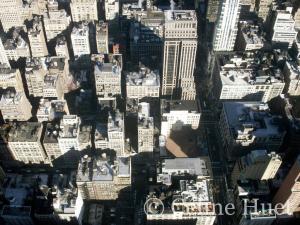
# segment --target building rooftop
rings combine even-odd
[[[28,44],[25,41],[21,36],[20,34],[22,30],[22,28],[17,28],[19,27],[13,29],[15,30],[12,31],[12,35],[10,35],[10,37],[4,41],[3,45],[5,50],[13,50],[23,48],[29,48]]]
[[[108,33],[108,23],[107,23],[103,21],[99,21],[96,25],[96,32],[101,35],[101,34],[103,35],[107,35]]]
[[[123,132],[124,130],[124,117],[123,113],[119,112],[120,111],[117,111],[113,112],[109,112],[108,121],[108,126],[107,124],[108,132],[112,132],[116,131],[119,132]]]
[[[269,61],[266,55],[254,55],[249,57],[234,55],[223,55],[219,57],[220,73],[222,83],[228,85],[249,85],[262,84],[283,83],[284,81],[283,74],[274,62]]]
[[[197,21],[196,12],[193,10],[166,10],[165,13],[166,22],[175,21]]]
[[[244,39],[247,44],[259,44],[263,45],[265,41],[265,40],[262,35],[262,32],[259,26],[247,23],[248,22],[244,22],[243,24],[242,22],[242,28],[241,26],[242,34]]]
[[[139,72],[130,72],[126,74],[126,84],[129,86],[160,86],[160,80],[159,75],[157,70],[153,71],[149,70],[151,69],[144,68],[140,68]]]
[[[87,23],[83,22],[82,22],[78,24],[73,27],[71,34],[72,37],[72,35],[81,36],[88,36],[89,34],[89,28]]]
[[[37,122],[17,122],[19,123],[14,123],[9,133],[9,136],[8,141],[11,142],[36,142],[39,140],[39,136],[38,133],[40,133],[42,129],[42,124]]]
[[[229,125],[233,136],[235,136],[244,132],[251,132],[253,137],[261,137],[276,136],[280,135],[281,136],[284,132],[281,121],[281,118],[270,114],[269,109],[267,104],[256,102],[225,102],[223,104],[227,119]]]
[[[76,138],[78,137],[80,122],[80,118],[75,115],[64,115],[62,119],[60,124],[60,128],[59,137],[62,138]]]
[[[28,28],[28,35],[36,36],[37,35],[41,32],[43,32],[42,21],[42,20],[41,16],[37,16],[36,14],[31,22],[31,23]]]
[[[107,127],[106,125],[101,123],[97,123],[96,125],[95,134],[95,141],[106,140],[107,140],[108,136],[107,138]]]
[[[0,101],[0,105],[4,106],[7,105],[15,105],[19,104],[19,103],[21,99],[26,97],[24,92],[18,92],[14,89],[16,88],[7,88],[2,91],[2,95]]]
[[[43,143],[58,143],[58,139],[56,138],[58,138],[59,130],[59,126],[58,124],[48,123],[47,123],[45,132],[44,136]]]
[[[56,84],[58,80],[59,79],[57,74],[47,74],[44,78],[44,88],[56,88]]]
[[[39,107],[37,113],[37,117],[49,116],[47,120],[53,120],[57,118],[62,118],[64,114],[68,113],[65,111],[67,102],[64,100],[54,100],[44,99],[40,99]]]
[[[169,100],[161,99],[161,115],[164,113],[169,113],[172,111],[185,111],[197,113],[199,112],[198,106],[196,101],[190,100]]]
[[[115,161],[112,156],[108,156],[104,152],[101,157],[99,156],[90,157],[86,155],[80,159],[77,176],[77,182],[99,181],[104,182],[112,182],[116,176],[126,177],[130,177],[130,158],[122,157],[118,157]]]

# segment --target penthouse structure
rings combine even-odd
[[[267,56],[259,54],[255,54],[247,57],[228,55],[222,55],[216,58],[215,68],[213,69],[214,89],[215,96],[221,100],[237,100],[260,101],[266,102],[280,95],[284,89],[285,85],[282,72],[277,67],[272,64],[275,62],[268,61]]]
[[[138,152],[141,153],[149,153],[152,155],[154,147],[154,122],[153,117],[150,116],[150,105],[149,103],[141,102],[143,103],[139,103],[138,122]]]
[[[93,21],[98,20],[97,4],[97,0],[88,0],[84,1],[80,0],[72,0],[72,1],[70,4],[71,11],[72,17],[73,22],[89,21]]]
[[[261,148],[270,151],[276,151],[281,146],[285,133],[283,128],[281,119],[275,115],[271,115],[267,104],[263,104],[259,102],[225,102],[223,105],[223,109],[220,118],[220,131],[223,145],[229,157],[241,156],[247,154],[251,150],[259,149]]]
[[[15,159],[25,163],[36,163],[38,164],[43,163],[47,163],[47,156],[43,148],[41,143],[42,125],[41,123],[33,122],[23,122],[21,123],[15,123],[9,132],[8,144],[11,151]]]
[[[200,119],[200,115],[198,107],[196,102],[194,101],[190,101],[184,100],[180,101],[172,100],[161,100],[161,135],[162,135],[166,138],[168,138],[172,130],[179,130],[186,126],[191,128],[193,129],[197,129],[199,125]]]
[[[32,57],[41,57],[46,56],[48,55],[48,51],[46,43],[46,39],[44,35],[42,21],[40,20],[42,20],[40,16],[35,16],[31,22],[30,26],[28,28],[28,36],[30,44],[31,52]]]
[[[196,95],[194,79],[194,74],[197,45],[197,19],[195,11],[181,10],[167,10],[165,13],[164,42],[163,58],[162,87],[162,95],[168,97],[172,96],[172,99],[190,100],[194,100]]]
[[[237,45],[238,50],[243,51],[250,51],[262,49],[264,45],[265,40],[262,34],[262,31],[258,25],[255,25],[246,21],[242,21],[239,25],[239,31],[238,36]]]
[[[159,97],[160,85],[160,78],[157,70],[153,71],[147,68],[143,67],[137,72],[130,72],[126,74],[126,92],[127,98],[130,98],[141,99],[145,97],[154,98],[152,97],[157,98]]]
[[[73,49],[74,54],[75,58],[76,56],[79,57],[82,55],[88,55],[91,53],[89,39],[89,28],[87,23],[82,22],[75,26],[73,28],[71,34],[71,41]]]
[[[95,55],[92,57],[95,63],[94,68],[94,73],[96,89],[96,94],[100,99],[104,99],[108,98],[115,97],[118,95],[121,95],[121,83],[122,61],[122,55],[117,54],[111,55],[105,55],[99,54],[101,55]]]
[[[12,60],[17,61],[19,58],[24,57],[29,57],[30,55],[30,51],[29,44],[22,38],[21,33],[22,29],[18,27],[19,28],[13,28],[12,34],[9,38],[1,40],[0,43],[0,51],[1,55],[0,58],[0,62],[6,64],[10,65],[9,64],[8,60]]]
[[[291,13],[292,11],[292,7],[287,7],[286,11],[282,10],[277,10],[276,13],[276,18],[273,26],[272,35],[272,42],[275,44],[284,44],[288,46],[289,47],[291,47],[296,38],[298,33],[295,29],[295,22],[293,18]]]
[[[57,36],[56,44],[55,48],[56,56],[63,57],[66,59],[69,59],[70,58],[69,54],[68,47],[67,43],[66,38],[65,36],[59,36],[58,38]]]
[[[283,71],[285,77],[286,87],[287,93],[291,96],[299,96],[300,94],[300,66],[298,66],[297,62],[294,61],[290,59],[291,60],[286,60],[285,65]]]
[[[163,47],[163,37],[164,33],[163,26],[165,19],[164,13],[162,11],[154,10],[150,10],[146,11],[137,9],[135,12],[131,4],[127,4],[128,6],[125,10],[126,5],[123,5],[123,10],[122,15],[127,15],[127,19],[135,20],[129,24],[130,46],[130,53],[132,61],[136,63],[140,61],[145,64],[148,64],[152,66],[161,64]]]
[[[19,69],[11,69],[8,67],[1,67],[1,64],[0,66],[0,87],[4,89],[11,87],[14,87],[16,91],[24,91],[24,89],[21,76]]]
[[[274,152],[268,154],[266,150],[255,150],[250,153],[242,157],[236,161],[235,166],[232,173],[232,180],[235,184],[237,180],[243,180],[247,179],[258,180],[270,180],[274,178],[282,162],[282,160],[280,156]]]
[[[13,88],[6,88],[2,93],[2,95],[0,101],[0,109],[4,120],[11,121],[17,120],[18,121],[25,121],[29,120],[32,116],[31,111],[32,107],[25,94],[23,91],[17,91]]]
[[[47,41],[49,41],[54,38],[68,28],[69,25],[71,21],[71,17],[67,15],[66,11],[63,9],[58,9],[58,2],[56,1],[48,1],[47,8],[47,12],[44,13],[43,18],[44,25]]]
[[[163,224],[167,221],[172,221],[174,224],[178,222],[184,223],[191,223],[207,225],[213,225],[216,218],[216,214],[212,192],[212,185],[210,181],[210,173],[208,167],[207,162],[199,158],[176,158],[163,161],[157,179],[157,184],[150,186],[148,195],[145,204],[147,223],[152,224]],[[165,205],[164,211],[160,211],[161,204]],[[169,198],[162,198],[162,196],[166,196],[167,194]],[[169,203],[172,202],[172,210]]]
[[[103,21],[98,21],[100,22],[96,23],[96,40],[97,50],[98,54],[108,54],[109,52],[109,48],[108,50],[109,45],[108,36],[108,23],[107,23]]]
[[[40,101],[38,110],[36,115],[39,122],[50,121],[61,119],[66,113],[68,116],[69,112],[66,100],[53,100],[43,99],[43,97]]]
[[[118,200],[121,191],[130,193],[131,177],[131,159],[126,157],[118,157],[114,159],[109,155],[103,153],[101,157],[99,156],[90,157],[86,155],[81,159],[78,166],[78,170],[76,182],[80,193],[83,199],[88,200]]]
[[[295,162],[284,180],[276,194],[273,199],[273,204],[281,203],[283,205],[281,213],[287,215],[294,215],[292,214],[299,211],[300,189],[300,156],[298,156]]]

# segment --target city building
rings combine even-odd
[[[161,100],[161,135],[162,135],[166,138],[168,138],[173,129],[174,130],[180,130],[184,127],[190,127],[193,129],[197,129],[199,125],[200,119],[200,114],[197,102],[193,101],[184,100],[180,101],[174,100]]]
[[[8,146],[8,140],[9,130],[11,129],[11,125],[7,124],[3,124],[0,128],[0,160],[8,162],[13,160],[13,156]],[[0,190],[1,188],[1,178],[0,180]]]
[[[32,20],[30,25],[28,27],[28,36],[30,44],[31,53],[32,57],[41,57],[46,56],[48,55],[48,51],[47,47],[46,40],[43,29],[42,20],[40,16],[34,16],[33,20]]]
[[[123,10],[122,15],[125,16],[124,13],[130,14],[126,18],[126,20],[132,21],[128,26],[130,38],[130,56],[132,61],[137,64],[140,62],[148,66],[154,67],[162,64],[163,42],[165,16],[163,11],[155,10],[148,10],[146,11],[137,9],[135,12],[132,4],[123,4]],[[124,7],[127,5],[129,6],[125,9]],[[126,12],[123,11],[126,10]]]
[[[44,98],[40,99],[39,107],[36,114],[37,118],[39,122],[49,121],[58,120],[64,117],[63,116],[64,114],[69,115],[69,112],[67,102],[64,100],[53,100],[43,99]]]
[[[295,13],[294,15],[295,25],[295,29],[299,30],[300,28],[300,6]]]
[[[266,22],[267,18],[269,14],[272,2],[272,0],[260,0],[256,1],[256,9],[258,17],[264,22]]]
[[[41,141],[42,129],[42,124],[37,122],[21,122],[17,123],[14,123],[12,127],[9,132],[8,144],[11,151],[15,159],[22,162],[27,163],[34,163],[38,164],[43,163],[47,163],[48,159],[46,154],[42,146]]]
[[[109,112],[108,120],[107,124],[107,128],[109,144],[109,148],[115,151],[118,157],[119,156],[126,156],[125,147],[125,129],[124,118],[124,114],[118,111],[114,111],[116,112]]]
[[[219,10],[222,2],[219,0],[209,0],[207,5],[207,9],[206,18],[210,23],[214,23],[217,22],[219,14]]]
[[[56,40],[56,44],[55,48],[56,56],[63,57],[66,59],[69,59],[70,58],[69,54],[68,47],[67,43],[66,38],[65,36],[58,36]]]
[[[79,151],[84,149],[88,146],[91,146],[91,134],[90,136],[91,129],[90,127],[83,124],[78,116],[74,115],[64,115],[61,121],[60,122],[60,130],[58,140],[59,146],[61,150],[62,154],[64,154],[68,152],[69,151]]]
[[[10,87],[14,87],[16,91],[20,91],[20,92],[24,91],[24,89],[21,75],[19,69],[12,69],[8,67],[1,67],[3,65],[0,65],[0,87],[3,89],[9,88]]]
[[[43,65],[42,58],[26,58],[25,77],[29,94],[35,97],[42,97],[43,95],[44,78],[46,74],[46,69]]]
[[[116,97],[117,95],[121,95],[121,83],[122,61],[122,55],[118,54],[114,54],[110,55],[98,54],[100,55],[94,55],[93,54],[92,59],[94,63],[94,74],[96,90],[96,94],[98,98],[104,98]]]
[[[291,47],[296,38],[298,33],[295,29],[295,21],[292,16],[292,8],[288,6],[286,10],[277,10],[276,13],[276,18],[273,26],[272,33],[272,40],[273,44],[278,45],[286,45],[287,47]]]
[[[271,225],[275,221],[277,217],[275,209],[272,205],[270,200],[271,198],[271,194],[270,189],[266,181],[247,180],[242,180],[235,184],[234,190],[234,194],[233,199],[235,207],[235,213],[232,218],[234,224],[243,225],[247,224],[248,225],[253,225],[257,224],[264,225]],[[257,205],[257,210],[253,210],[256,205]]]
[[[32,116],[31,112],[32,106],[23,91],[17,91],[13,88],[8,88],[4,90],[3,90],[0,101],[0,108],[3,119],[9,121],[15,121],[13,120],[21,121],[25,121],[29,120]]]
[[[178,158],[174,159],[167,159],[162,162],[162,166],[158,168],[157,183],[150,186],[145,205],[147,224],[164,224],[168,223],[173,224],[190,224],[213,225],[216,219],[216,214],[214,201],[212,193],[212,184],[210,180],[211,171],[210,170],[207,161],[200,158]],[[164,207],[162,212],[161,205],[162,203]]]
[[[240,12],[241,7],[240,0],[224,0],[222,3],[222,7],[221,12],[216,25],[213,44],[213,50],[216,51],[233,51],[236,40],[238,29],[238,24]]]
[[[109,142],[108,138],[107,125],[102,123],[96,123],[95,134],[94,141],[96,150],[97,149],[108,149],[109,147]]]
[[[59,126],[58,124],[48,123],[44,126],[46,126],[45,133],[43,136],[43,141],[42,139],[43,146],[47,155],[51,161],[55,160],[55,159],[60,157],[62,154],[62,152],[59,146],[58,140],[59,130]]]
[[[242,51],[250,51],[262,49],[264,46],[265,40],[262,34],[262,30],[259,26],[247,21],[241,21],[239,25],[239,31],[237,40],[236,44],[237,48],[237,50]]]
[[[139,107],[138,118],[138,152],[141,153],[150,153],[150,157],[152,155],[154,147],[154,122],[153,117],[150,116],[150,104],[145,102],[141,102],[138,106]]]
[[[29,44],[25,41],[21,35],[23,31],[22,29],[18,27],[19,28],[13,28],[11,35],[9,35],[7,39],[3,39],[0,43],[0,49],[1,57],[0,55],[1,62],[5,64],[9,64],[8,60],[11,60],[18,61],[19,58],[24,57],[29,57],[30,55],[30,51]]]
[[[23,1],[21,0],[14,0],[12,1],[1,1],[0,4],[0,20],[2,24],[4,31],[6,32],[12,27],[16,27],[23,26],[24,20],[24,19],[22,16]]]
[[[246,155],[249,151],[259,149],[265,149],[268,151],[276,151],[281,145],[286,132],[283,128],[281,118],[275,115],[271,115],[268,105],[260,102],[224,102],[219,124],[222,142],[224,148],[229,159]]]
[[[168,97],[172,96],[172,99],[191,100],[195,100],[196,93],[194,79],[195,62],[197,47],[197,19],[195,11],[175,10],[166,10],[165,14],[164,41],[163,62],[162,95]]]
[[[217,56],[213,71],[213,81],[215,97],[221,100],[236,100],[259,101],[267,102],[272,99],[280,95],[284,89],[285,85],[282,72],[274,62],[269,60],[267,55],[262,54],[258,52],[248,55],[237,55],[233,54]]]
[[[53,39],[55,38],[65,30],[67,29],[70,24],[71,20],[71,17],[67,15],[66,11],[63,9],[59,9],[57,0],[53,1],[48,1],[47,8],[47,12],[44,13],[43,17],[44,27],[46,35],[47,40],[48,42]]]
[[[286,60],[285,65],[283,71],[284,77],[285,75],[285,80],[287,93],[291,96],[299,96],[300,94],[300,66],[294,61],[290,59],[288,60]]]
[[[78,167],[77,179],[76,180],[77,186],[81,195],[84,200],[118,200],[120,197],[120,192],[130,192],[131,180],[131,159],[126,157],[118,157],[114,159],[111,155],[106,155],[108,154],[104,153],[100,156],[96,156],[90,157],[87,155],[81,158]]]
[[[72,0],[70,4],[71,11],[72,17],[73,22],[89,21],[93,21],[98,20],[97,1],[98,0],[84,0],[86,1],[78,0]]]
[[[114,20],[119,14],[120,7],[120,3],[119,0],[106,0],[104,1],[105,17],[107,21]]]
[[[61,80],[57,74],[48,74],[44,77],[43,90],[43,97],[46,98],[52,98],[63,99],[63,88],[61,82]]]
[[[145,67],[140,67],[139,71],[137,72],[132,72],[126,73],[126,94],[127,98],[132,98],[141,99],[145,97],[152,98],[157,98],[159,97],[160,89],[160,77],[158,73],[158,69],[153,71]]]
[[[82,22],[77,25],[74,26],[71,33],[71,41],[74,54],[75,57],[79,57],[83,55],[88,55],[91,53],[89,39],[89,27],[87,23],[83,22]]]
[[[235,166],[231,175],[233,184],[235,184],[237,180],[244,180],[248,179],[257,180],[269,180],[274,179],[277,172],[282,163],[282,160],[280,156],[274,152],[268,154],[266,150],[255,150],[250,153],[242,157],[236,161]]]
[[[279,203],[283,204],[281,213],[284,214],[289,215],[293,215],[293,213],[298,212],[299,212],[300,192],[300,156],[298,156],[294,164],[291,168],[276,194],[273,199],[273,204],[277,204]]]
[[[100,54],[107,54],[109,53],[109,49],[108,32],[109,34],[108,27],[108,23],[107,23],[103,21],[100,21],[96,23],[96,37],[97,53]]]

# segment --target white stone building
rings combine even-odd
[[[83,55],[89,55],[91,52],[90,48],[89,35],[89,28],[87,23],[83,23],[83,22],[73,27],[71,34],[71,38],[72,46],[74,54],[75,57],[79,57]]]
[[[72,17],[73,22],[88,21],[93,21],[98,20],[97,4],[97,0],[83,0],[85,1],[79,0],[72,0],[70,4],[71,11]]]
[[[105,13],[105,17],[107,21],[112,20],[116,18],[118,16],[119,12],[120,5],[119,0],[105,0],[104,3]]]

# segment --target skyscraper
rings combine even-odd
[[[166,97],[172,97],[173,99],[194,100],[196,94],[195,90],[194,75],[195,63],[197,47],[197,20],[195,11],[189,10],[165,10],[164,46],[163,67],[162,95]]]
[[[241,6],[240,5],[240,0],[224,0],[222,6],[221,12],[216,26],[213,47],[214,51],[233,51],[237,35],[238,27],[239,15]]]

